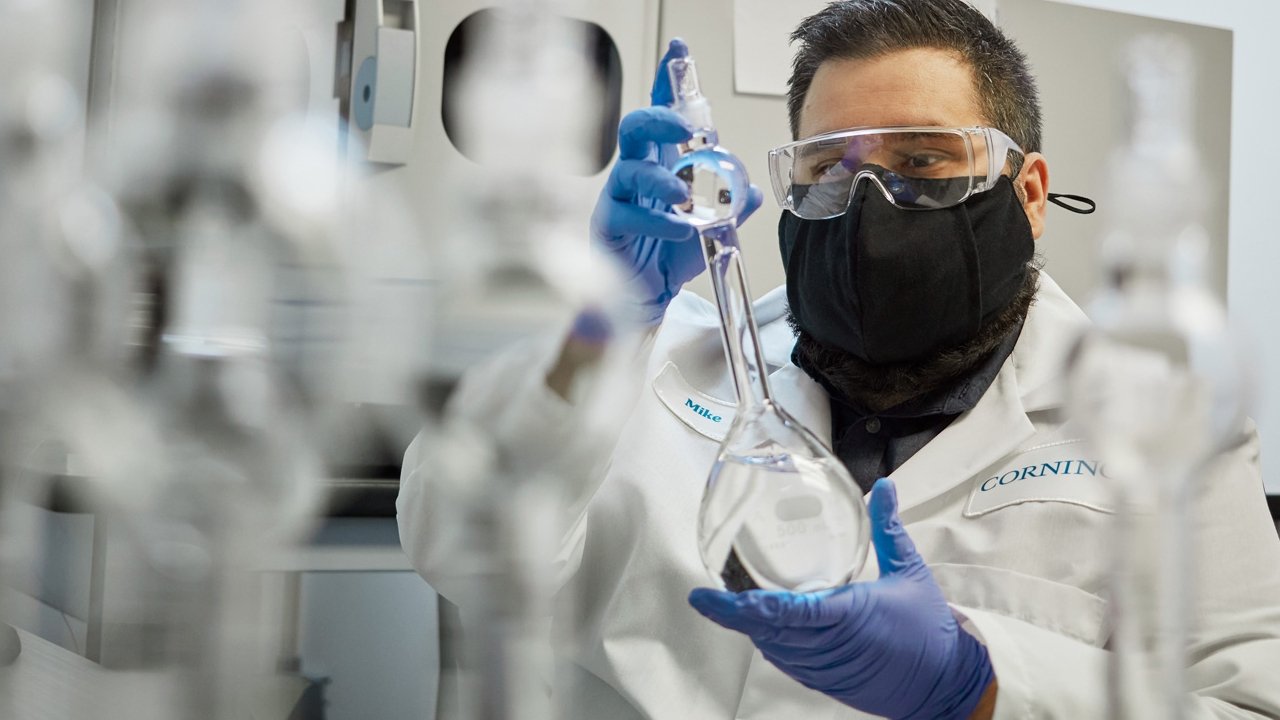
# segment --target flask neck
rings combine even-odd
[[[749,291],[740,253],[735,224],[732,219],[726,222],[702,228],[700,232],[721,318],[722,336],[726,358],[732,374],[738,398],[738,413],[744,416],[748,411],[766,406],[771,400],[766,364],[760,343]]]
[[[714,124],[712,119],[710,103],[701,91],[696,65],[692,57],[673,58],[668,65],[668,71],[673,97],[672,108],[686,119],[695,130],[695,135],[701,131],[708,131],[714,135]],[[713,136],[711,145],[716,144]]]
[[[714,148],[718,147],[718,132],[713,128],[707,127],[695,129],[691,138],[679,146],[681,154],[708,148]]]

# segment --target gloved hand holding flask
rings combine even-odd
[[[995,674],[985,647],[959,626],[932,575],[898,518],[896,488],[891,480],[881,478],[873,488],[869,505],[872,541],[880,569],[880,579],[813,593],[753,590],[738,594],[698,588],[688,598],[695,609],[721,626],[746,634],[770,662],[799,682],[865,712],[897,720],[971,718],[982,700],[993,698]]]
[[[676,145],[692,139],[693,129],[688,121],[669,108],[674,98],[668,79],[668,64],[672,59],[688,57],[688,46],[681,40],[674,38],[659,65],[651,94],[652,106],[628,113],[620,123],[618,141],[619,155],[593,212],[590,226],[592,240],[620,262],[638,321],[652,326],[660,322],[670,301],[685,283],[702,273],[704,262],[696,228],[670,212],[672,206],[689,201],[688,187],[669,170],[678,154]],[[743,211],[737,219],[740,224],[762,204],[762,191],[752,185]]]

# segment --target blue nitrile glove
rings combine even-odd
[[[670,301],[685,283],[698,275],[706,265],[695,228],[669,211],[672,205],[688,201],[688,187],[669,170],[677,156],[676,144],[692,138],[692,129],[687,121],[668,107],[673,99],[666,67],[670,59],[689,55],[686,43],[675,38],[659,65],[651,93],[652,106],[628,113],[620,123],[618,141],[619,155],[594,210],[590,224],[592,240],[621,262],[628,284],[628,292],[637,309],[638,320],[648,325],[660,322]],[[762,204],[764,194],[753,184],[746,209],[738,219],[739,225]]]
[[[873,488],[869,504],[873,543],[880,566],[880,579],[813,594],[755,590],[737,594],[699,588],[691,593],[689,601],[699,612],[722,626],[748,635],[769,661],[800,683],[865,712],[897,720],[933,718],[969,718],[995,674],[985,647],[958,625],[939,588],[898,518],[896,492],[892,480],[880,479]]]

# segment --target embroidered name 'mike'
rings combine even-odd
[[[691,398],[687,398],[685,402],[685,406],[693,410],[694,413],[713,422],[718,423],[722,422],[722,416],[714,414],[710,409],[704,407],[699,404],[694,402]]]

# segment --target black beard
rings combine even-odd
[[[1024,322],[1038,289],[1040,263],[1037,259],[1028,265],[1028,272],[1022,288],[1004,311],[985,325],[973,339],[924,360],[878,365],[869,363],[844,350],[821,343],[798,326],[793,315],[788,311],[788,322],[798,338],[793,353],[797,363],[808,373],[848,399],[873,412],[879,412],[942,387],[962,376],[979,364]]]

